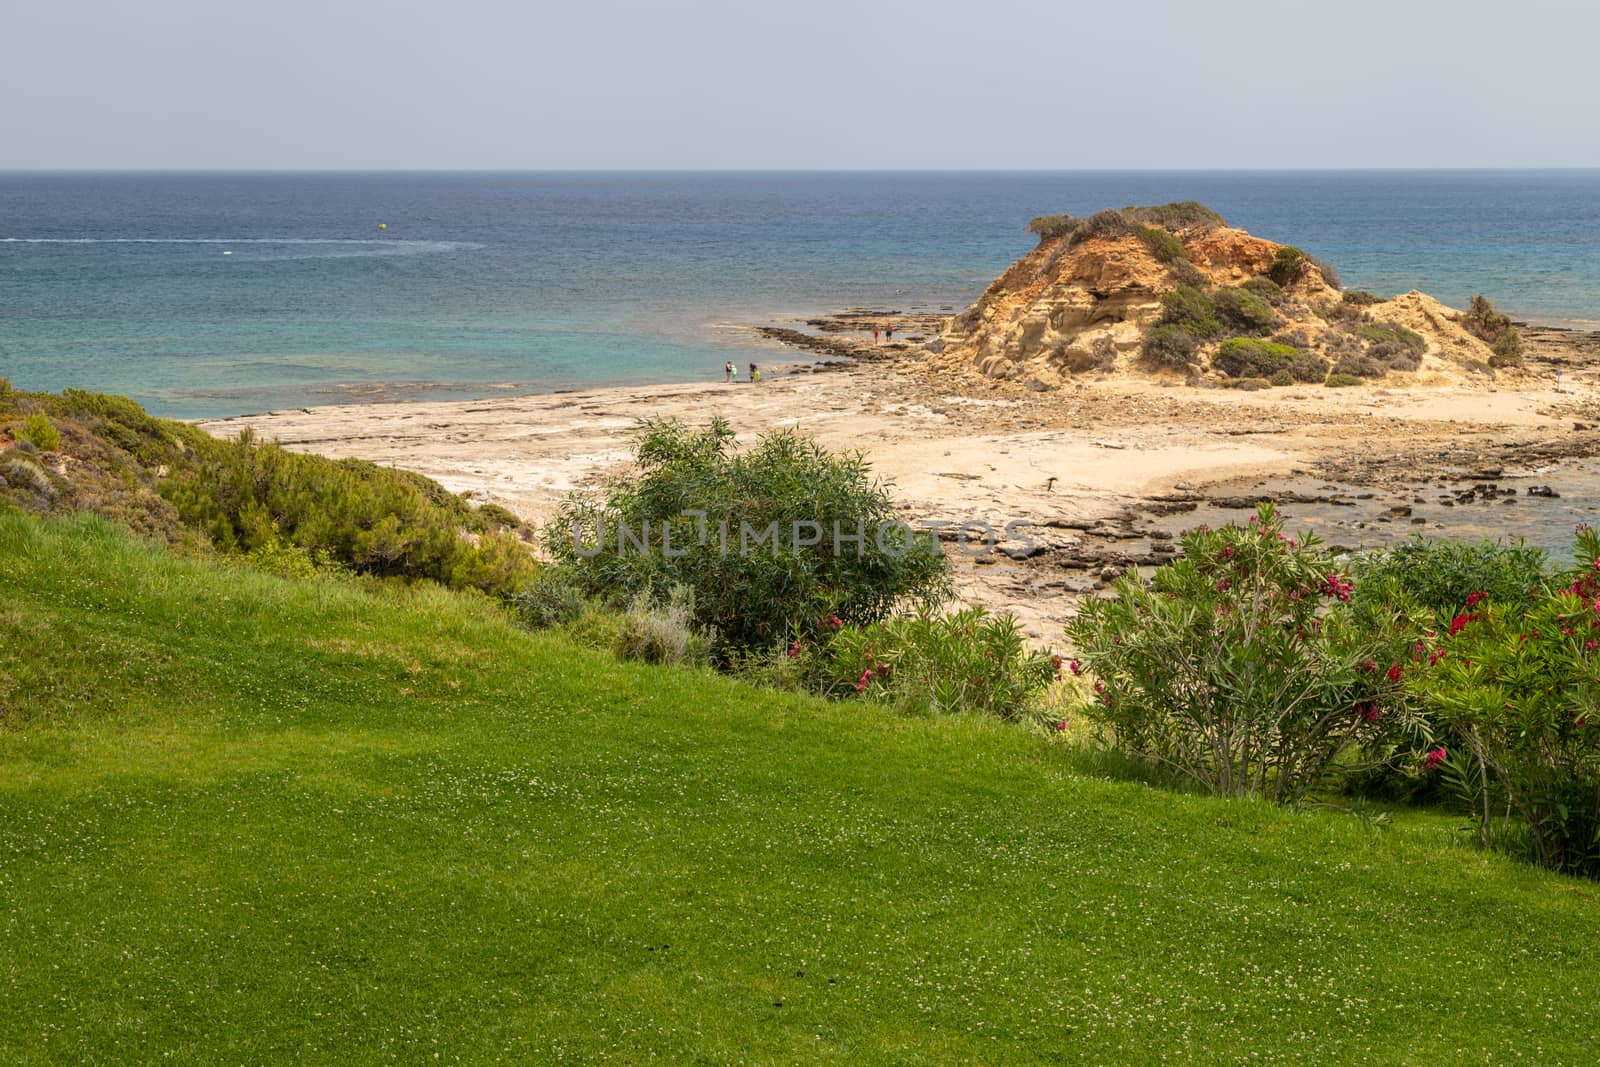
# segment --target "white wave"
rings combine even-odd
[[[330,245],[352,246],[403,247],[446,251],[482,249],[482,243],[388,238],[382,239],[320,238],[289,237],[285,238],[189,238],[143,237],[111,238],[0,237],[0,244],[167,244],[190,245]]]

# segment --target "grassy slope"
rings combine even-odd
[[[969,1062],[1235,1059],[1590,1062],[1600,1017],[1597,889],[1451,845],[1447,820],[1408,814],[1384,832],[1349,817],[1182,796],[1077,774],[1071,754],[1013,729],[965,719],[926,722],[762,692],[713,676],[621,665],[512,629],[486,607],[435,592],[378,597],[347,586],[292,583],[170,559],[92,522],[52,526],[0,515],[0,1061],[271,1061],[511,1060]]]

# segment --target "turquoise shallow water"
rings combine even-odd
[[[850,174],[526,174],[408,175],[0,174],[0,375],[27,389],[82,387],[131,394],[159,414],[210,416],[381,396],[478,396],[594,384],[715,378],[724,359],[766,359],[733,324],[853,305],[965,304],[1033,241],[1021,228],[1035,214],[1198,198],[1254,233],[1299,244],[1337,265],[1350,285],[1390,292],[1419,287],[1454,304],[1481,290],[1521,317],[1600,325],[1600,171],[1551,172]]]

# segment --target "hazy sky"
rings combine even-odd
[[[0,168],[517,168],[1138,168],[1600,165],[1600,5],[1591,0],[1125,0],[1089,4],[1049,0],[849,0],[635,2],[611,0],[4,0],[0,7]]]

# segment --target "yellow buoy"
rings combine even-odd
[[[387,224],[385,223],[378,223],[378,230],[387,230]]]

